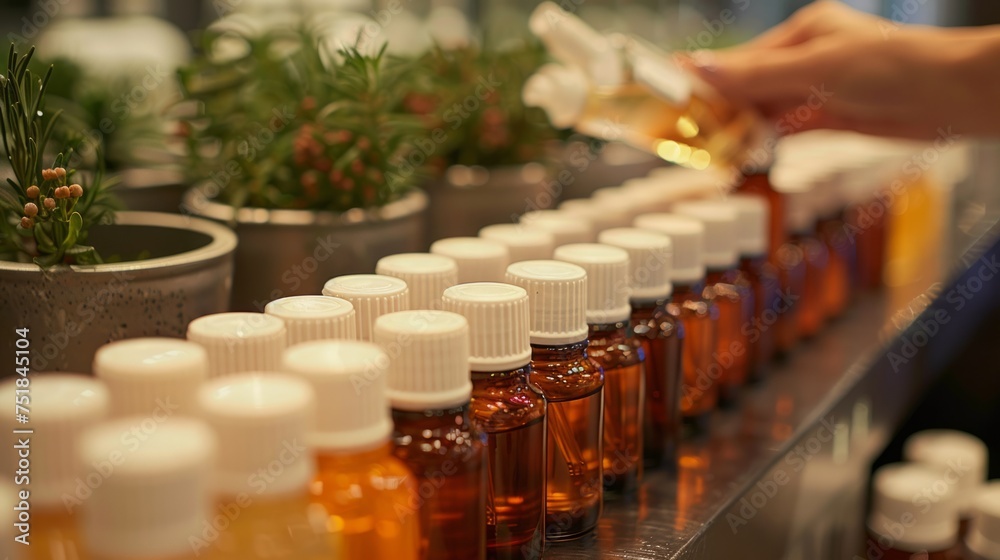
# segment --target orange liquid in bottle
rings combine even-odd
[[[759,196],[767,201],[769,210],[769,223],[768,227],[769,237],[769,249],[768,260],[777,265],[778,260],[778,251],[787,241],[784,222],[785,210],[784,198],[782,194],[773,189],[769,181],[767,172],[746,175],[741,184],[737,187],[736,192],[751,195]]]
[[[38,503],[32,513],[32,523],[30,539],[30,546],[23,548],[22,556],[28,560],[86,560],[89,556],[85,554],[85,550],[74,514],[67,513],[65,507],[58,503],[46,508]],[[10,546],[23,546],[16,543]],[[80,509],[75,507],[74,512]]]
[[[640,303],[633,302],[631,330],[633,336],[642,342],[646,361],[646,407],[644,412],[643,441],[644,468],[650,468],[675,464],[681,424],[680,401],[682,381],[682,344],[685,335],[681,323],[667,312],[665,300]]]
[[[840,316],[845,310],[852,296],[852,285],[856,263],[856,256],[855,247],[845,230],[844,223],[839,219],[822,220],[817,227],[820,240],[825,244],[829,257],[823,291],[823,299],[825,314],[828,318],[835,318]]]
[[[826,311],[824,291],[829,255],[825,245],[815,237],[811,235],[793,235],[792,242],[802,250],[805,264],[805,271],[803,296],[800,302],[797,325],[802,337],[809,338],[816,335],[822,327],[826,317]]]
[[[287,496],[258,496],[248,495],[223,497],[218,503],[215,514],[232,520],[228,528],[220,532],[217,540],[214,544],[216,554],[213,558],[229,560],[299,560],[325,560],[339,552],[339,533],[331,531],[321,523],[313,523],[308,515],[310,500],[309,493],[303,492]]]
[[[735,402],[738,391],[746,383],[749,370],[749,342],[744,326],[752,323],[753,297],[749,284],[740,274],[738,270],[727,270],[723,271],[709,271],[706,280],[707,290],[719,311],[718,331],[715,354],[717,363],[721,370],[720,400],[725,403]]]
[[[749,358],[749,380],[757,380],[764,376],[776,352],[776,331],[775,327],[780,295],[780,283],[777,269],[762,257],[756,258],[741,258],[740,271],[749,282],[753,296],[753,308],[752,323],[748,330]]]
[[[681,398],[681,410],[684,422],[691,428],[698,430],[703,428],[708,416],[717,406],[719,390],[718,376],[713,377],[712,373],[714,362],[713,353],[716,347],[719,315],[718,307],[702,296],[703,287],[700,283],[696,285],[675,285],[672,300],[667,306],[667,311],[682,324],[685,336],[682,352],[683,387]]]
[[[848,208],[845,214],[845,222],[848,227],[857,251],[857,270],[855,280],[856,285],[859,289],[866,290],[880,289],[883,285],[883,273],[886,251],[886,209],[880,202],[872,201],[867,204],[857,205]]]

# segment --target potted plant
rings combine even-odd
[[[88,372],[97,347],[112,340],[137,336],[183,336],[189,321],[201,315],[222,311],[227,308],[235,235],[214,223],[176,215],[140,212],[116,212],[101,165],[88,174],[74,168],[78,162],[72,145],[61,145],[52,137],[61,113],[49,111],[44,101],[52,69],[40,77],[28,69],[33,50],[22,56],[11,46],[5,75],[0,76],[0,134],[8,170],[0,189],[0,305],[4,310],[0,326],[9,335],[3,337],[6,352],[26,348],[15,340],[29,339],[31,369]]]
[[[267,302],[287,295],[320,293],[325,280],[343,274],[370,272],[379,258],[393,253],[426,250],[426,195],[413,186],[421,180],[421,162],[411,159],[413,144],[421,130],[419,119],[401,109],[415,73],[411,62],[386,55],[384,49],[373,54],[331,48],[304,26],[277,26],[254,33],[206,31],[203,54],[180,72],[182,89],[195,110],[185,122],[188,136],[188,169],[200,183],[185,197],[185,208],[192,213],[233,225],[241,240],[236,259],[233,308],[260,311]]]

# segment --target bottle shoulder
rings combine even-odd
[[[641,340],[633,336],[628,336],[623,329],[609,332],[592,333],[589,344],[588,353],[590,359],[595,361],[605,370],[632,366],[642,363],[644,356]]]
[[[555,357],[547,356],[544,351],[533,353],[531,373],[529,379],[532,385],[540,390],[547,400],[570,400],[587,396],[600,390],[604,384],[604,370],[598,363],[589,358],[588,352],[584,350],[570,357],[561,356]]]
[[[530,385],[526,380],[502,386],[474,381],[470,409],[470,419],[480,430],[492,432],[517,428],[531,423],[544,417],[546,409],[545,399],[540,391]]]

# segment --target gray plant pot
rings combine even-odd
[[[516,221],[516,217],[528,211],[541,209],[554,208],[560,199],[561,187],[554,181],[546,167],[536,162],[523,165],[490,168],[456,165],[449,167],[444,176],[429,183],[426,187],[430,201],[429,237],[432,242],[442,238],[461,236],[475,236],[481,228],[489,225]]]
[[[185,195],[184,209],[192,214],[229,224],[234,228],[240,240],[236,254],[232,301],[233,310],[261,311],[269,301],[290,295],[319,294],[325,282],[335,276],[359,273],[373,273],[378,259],[393,253],[426,251],[426,220],[427,198],[423,191],[414,190],[399,200],[377,209],[356,209],[342,213],[299,210],[272,210],[257,208],[235,208],[209,200],[200,189],[192,189]]]
[[[654,169],[667,165],[662,159],[627,145],[619,143],[609,143],[603,144],[597,141],[574,140],[567,143],[563,151],[561,177],[572,179],[564,180],[563,199],[582,198],[589,197],[595,190],[605,187],[618,186],[627,180],[644,176]]]
[[[198,316],[227,310],[229,300],[236,236],[226,228],[211,222],[173,214],[141,212],[120,212],[114,225],[93,226],[87,241],[100,248],[103,258],[119,255],[128,258],[148,250],[151,256],[142,260],[87,266],[58,266],[45,271],[30,263],[0,262],[0,300],[4,355],[15,356],[15,329],[28,328],[32,371],[64,371],[90,373],[94,353],[102,344],[119,339],[146,336],[183,337],[189,322]],[[1,375],[14,373],[10,368]]]
[[[123,170],[114,174],[121,180],[114,190],[114,194],[123,202],[124,209],[132,211],[150,211],[176,213],[180,212],[184,194],[189,187],[184,178],[184,174],[180,169],[172,168],[161,168],[155,169],[141,168]]]

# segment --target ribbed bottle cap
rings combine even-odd
[[[300,376],[312,385],[319,404],[314,427],[306,439],[311,448],[328,451],[348,451],[372,448],[386,443],[391,435],[393,426],[386,393],[389,358],[377,345],[369,342],[341,341],[316,341],[298,345],[287,350],[283,360],[284,371]]]
[[[971,515],[970,509],[973,501],[987,479],[988,465],[988,448],[982,440],[968,433],[951,430],[927,430],[911,435],[904,444],[904,456],[906,460],[937,465],[951,470],[957,475],[956,490],[957,503],[964,517]]]
[[[531,353],[530,342],[528,294],[524,289],[510,284],[496,283],[470,283],[452,287],[445,291],[443,300],[444,309],[464,316],[469,323],[470,339],[470,367],[473,372],[502,372],[522,367],[530,362]]]
[[[898,463],[879,467],[874,476],[873,487],[872,510],[868,520],[868,527],[875,534],[893,539],[893,548],[909,552],[930,551],[943,551],[954,545],[958,538],[959,525],[953,484],[949,484],[947,473],[936,466],[917,463]],[[901,535],[898,527],[909,519],[910,523],[906,522]],[[922,495],[926,496],[919,501],[914,500]]]
[[[671,275],[672,281],[676,283],[691,283],[703,280],[705,276],[705,266],[702,260],[704,225],[699,221],[688,217],[665,213],[644,214],[636,218],[634,224],[636,228],[653,230],[667,235],[671,239],[673,250],[673,265]]]
[[[5,434],[5,464],[12,473],[18,462],[18,438],[30,438],[30,451],[31,503],[36,507],[62,507],[64,495],[74,496],[79,473],[76,457],[79,435],[86,429],[107,418],[110,411],[110,396],[104,384],[88,376],[73,374],[33,373],[31,382],[28,423],[18,423],[14,408],[17,393],[16,378],[10,378],[0,385],[0,394],[6,403],[10,403],[10,413],[2,416],[2,423]],[[34,434],[14,434],[13,430],[33,430]]]
[[[197,318],[188,325],[187,339],[202,345],[206,349],[209,361],[209,375],[213,377],[248,371],[276,371],[279,367],[281,354],[286,346],[286,329],[282,320],[277,317],[260,313],[229,312],[209,315]]]
[[[629,280],[631,287],[631,300],[636,301],[648,301],[666,298],[672,293],[672,285],[670,279],[672,264],[672,244],[670,238],[664,234],[655,231],[633,228],[616,228],[606,230],[599,235],[599,242],[624,249],[629,255]]]
[[[521,94],[524,105],[528,107],[539,107],[545,112],[554,127],[562,129],[574,127],[583,113],[586,103],[589,87],[586,74],[575,68],[553,63],[549,63],[542,66],[524,82]]]
[[[218,447],[214,490],[221,495],[236,496],[242,494],[271,496],[305,491],[314,472],[312,455],[307,451],[305,438],[312,425],[316,405],[312,389],[308,383],[290,375],[260,372],[226,376],[209,382],[199,391],[199,402],[204,418],[215,431]],[[255,472],[268,471],[272,462],[283,466],[280,475],[271,474],[263,488],[257,488]]]
[[[465,317],[446,311],[419,310],[394,313],[379,317],[374,326],[375,341],[389,356],[388,394],[391,405],[395,409],[416,411],[449,408],[466,404],[470,401],[472,387],[469,372],[469,327]]]
[[[520,223],[529,229],[534,229],[550,233],[554,239],[554,246],[558,246],[572,243],[583,243],[592,242],[594,238],[594,232],[589,221],[570,213],[557,210],[543,210],[525,213],[521,218]]]
[[[442,295],[445,289],[458,283],[458,267],[454,259],[446,255],[427,253],[403,253],[383,257],[376,263],[376,274],[401,278],[409,288],[410,309],[440,309]]]
[[[553,260],[536,260],[512,264],[507,271],[507,282],[525,289],[529,297],[530,323],[530,343],[542,345],[560,345],[580,342],[587,339],[588,329],[586,317],[587,299],[587,277],[584,269],[574,264]]]
[[[985,560],[1000,560],[1000,482],[991,482],[983,487],[979,492],[973,504],[970,528],[965,540],[968,549]]]
[[[268,303],[263,312],[278,317],[284,321],[287,332],[287,346],[314,340],[339,339],[357,339],[357,320],[353,305],[345,299],[320,295],[302,295],[282,298]]]
[[[504,244],[494,240],[472,237],[453,237],[439,240],[433,243],[429,249],[432,253],[451,257],[458,265],[458,283],[479,282],[492,282],[501,281],[505,270],[510,260],[509,250]]]
[[[341,298],[351,302],[356,312],[356,329],[359,341],[372,341],[372,329],[376,319],[383,314],[410,309],[408,287],[404,281],[394,277],[381,275],[358,274],[336,277],[326,282],[323,289],[323,295]]]
[[[111,413],[112,417],[158,414],[173,415],[177,414],[188,415],[197,413],[196,397],[200,385],[209,378],[209,359],[205,348],[194,342],[169,338],[137,338],[112,342],[101,347],[94,356],[93,373],[106,384],[111,397]]]
[[[556,248],[553,259],[574,264],[584,269],[587,277],[587,294],[586,317],[588,324],[607,324],[627,320],[631,314],[630,300],[631,292],[629,284],[629,254],[624,250],[614,246],[592,243],[566,245]]]
[[[493,240],[504,244],[508,248],[511,263],[529,260],[550,259],[555,246],[554,237],[551,233],[541,230],[527,228],[519,224],[495,224],[483,228],[478,232],[481,238]]]
[[[739,257],[737,228],[738,218],[738,213],[734,205],[724,200],[700,200],[681,202],[673,205],[673,213],[694,218],[702,222],[705,228],[702,258],[706,267],[716,269],[728,269],[736,266]]]
[[[573,199],[562,202],[559,206],[559,211],[571,214],[577,214],[591,223],[594,232],[599,233],[605,230],[613,228],[626,227],[630,225],[634,216],[631,208],[623,200],[612,198],[605,198],[599,202],[595,199]]]
[[[737,232],[739,253],[744,256],[758,256],[768,253],[769,233],[768,229],[770,210],[768,203],[763,197],[759,196],[743,194],[728,195],[726,200],[733,204],[738,213]]]
[[[85,480],[100,476],[101,482],[83,504],[83,531],[91,552],[97,556],[111,558],[164,558],[183,557],[191,553],[190,538],[204,532],[212,503],[212,470],[215,458],[216,441],[211,430],[203,421],[186,418],[177,418],[148,430],[142,417],[128,417],[87,430],[80,441],[80,456],[84,465],[111,465],[114,471],[107,475],[96,467]],[[141,439],[133,433],[141,429]]]

